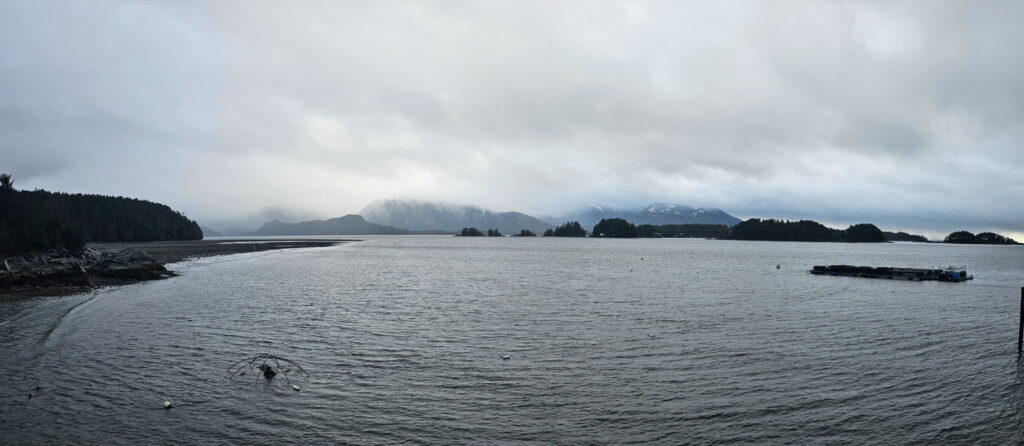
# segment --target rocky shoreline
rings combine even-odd
[[[280,249],[331,246],[348,240],[203,240],[182,242],[120,243],[113,244],[101,243],[92,244],[80,251],[55,250],[0,259],[0,300],[14,299],[41,296],[56,296],[83,293],[97,288],[122,285],[177,276],[176,272],[166,269],[165,264],[203,257]]]

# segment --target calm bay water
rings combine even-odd
[[[181,277],[76,296],[0,304],[0,444],[126,444],[183,442],[189,444],[385,444],[824,443],[1019,443],[1024,441],[1024,371],[1015,358],[1020,289],[1024,284],[1024,247],[869,244],[770,243],[693,240],[615,240],[527,238],[384,237],[334,247],[219,257],[175,266]],[[965,263],[977,279],[966,283],[911,282],[811,276],[805,272],[813,265],[837,263],[880,266],[935,267]],[[238,360],[261,353],[277,354],[301,364],[311,376],[290,375],[298,393],[280,378],[261,386],[249,375],[231,380],[226,369]]]

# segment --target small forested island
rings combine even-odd
[[[587,234],[586,230],[582,227],[578,221],[570,221],[553,229],[549,229],[544,232],[542,236],[567,237],[585,237]]]
[[[522,229],[519,234],[514,234],[511,236],[516,237],[535,237],[536,235],[537,234],[527,229]]]
[[[635,225],[621,218],[611,218],[607,219],[603,219],[594,226],[592,233],[594,237],[617,238],[634,238],[638,237],[638,231]]]
[[[480,230],[474,227],[469,228],[463,228],[459,234],[456,235],[460,236],[474,237],[481,236],[486,236]]]
[[[843,242],[886,242],[884,234],[875,225],[868,223],[855,224],[850,226],[845,230],[839,230],[827,227],[820,223],[811,220],[789,221],[770,219],[751,218],[733,226],[730,235],[726,238],[738,240],[792,241]]]
[[[498,229],[488,229],[486,233],[481,232],[480,230],[474,227],[467,227],[469,228],[464,228],[458,233],[454,235],[458,236],[477,237],[483,236],[494,237],[504,237]]]
[[[55,248],[70,250],[80,250],[89,242],[144,242],[162,240],[198,240],[204,237],[198,224],[165,205],[138,199],[87,194],[72,194],[42,190],[24,191],[15,189],[12,177],[8,174],[0,174],[0,257]]]
[[[1018,245],[1019,243],[1013,239],[991,232],[985,232],[976,234],[966,231],[956,231],[945,237],[943,243],[962,244],[985,244],[1008,245]]]

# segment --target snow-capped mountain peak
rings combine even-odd
[[[683,205],[671,203],[651,203],[642,213],[651,214],[674,215],[686,215],[688,214],[693,215],[695,209],[691,207]]]

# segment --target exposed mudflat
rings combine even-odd
[[[161,242],[131,243],[88,243],[88,248],[101,252],[110,251],[116,251],[127,248],[137,248],[143,250],[158,262],[163,264],[172,263],[194,258],[272,250],[299,248],[326,247],[353,240],[319,239],[285,240],[250,239],[234,239],[228,240],[169,241]]]

